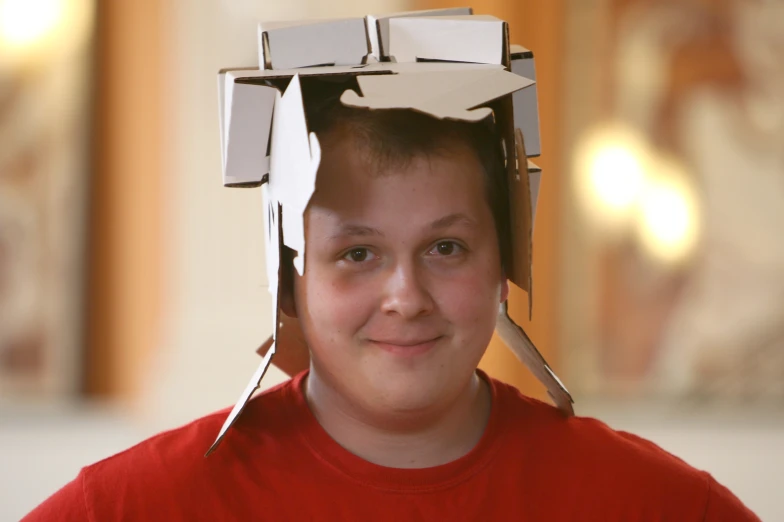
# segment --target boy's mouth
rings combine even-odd
[[[440,341],[443,336],[426,339],[402,340],[397,340],[393,339],[389,340],[370,340],[371,344],[387,352],[397,355],[410,357],[422,354],[429,351]]]

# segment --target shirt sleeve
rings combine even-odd
[[[88,513],[85,497],[84,486],[84,470],[77,477],[52,495],[23,518],[21,522],[47,522],[56,520],[63,522],[83,522],[92,520]]]
[[[749,509],[730,491],[725,487],[717,482],[712,476],[708,475],[708,495],[703,522],[761,522],[759,518]]]

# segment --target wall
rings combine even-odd
[[[224,189],[221,183],[216,72],[223,67],[253,65],[256,61],[256,22],[261,19],[273,20],[358,15],[407,9],[404,0],[348,1],[327,5],[314,1],[294,1],[283,3],[214,0],[200,3],[199,10],[184,1],[171,2],[165,36],[166,64],[163,72],[167,88],[163,119],[169,130],[163,192],[163,230],[165,250],[163,293],[168,298],[162,318],[161,339],[137,382],[144,396],[137,408],[152,421],[164,425],[180,423],[235,402],[260,361],[254,350],[270,334],[269,303],[264,274],[261,199],[260,189]],[[282,374],[274,369],[265,378],[264,387],[282,381]]]

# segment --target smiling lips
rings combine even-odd
[[[419,340],[370,340],[370,343],[385,351],[396,355],[410,357],[422,354],[432,349],[438,342],[442,338],[439,336],[434,338]]]

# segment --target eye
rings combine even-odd
[[[357,247],[352,249],[345,253],[342,259],[356,263],[360,263],[366,261],[371,257],[371,253],[367,248],[361,247]]]
[[[463,247],[455,241],[440,241],[427,253],[440,256],[452,256],[460,253],[463,251]]]

